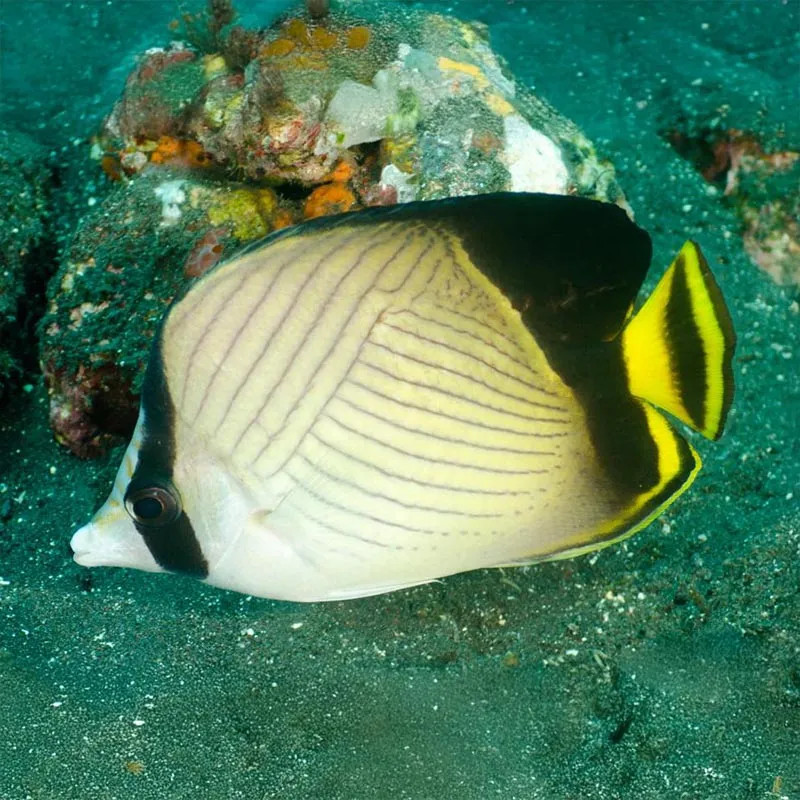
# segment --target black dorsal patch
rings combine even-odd
[[[566,344],[582,345],[611,339],[619,333],[649,268],[652,249],[649,235],[631,221],[622,209],[614,205],[577,197],[495,194],[491,207],[476,203],[470,214],[458,214],[454,221],[464,245],[476,266],[507,296],[537,340],[547,339]]]
[[[126,491],[126,498],[135,492],[151,486],[172,486],[175,451],[174,426],[175,411],[165,378],[161,348],[161,332],[158,333],[153,345],[144,378],[141,401],[144,418],[143,440],[140,448],[136,467]],[[182,509],[179,515],[173,522],[159,526],[145,525],[132,520],[157,563],[165,570],[204,579],[208,574],[208,566],[188,516]]]
[[[649,267],[652,253],[649,234],[634,224],[620,207],[582,198],[557,196],[500,194],[485,198],[485,204],[476,198],[451,220],[474,263],[511,301],[553,367],[575,393],[586,414],[592,444],[605,473],[623,503],[659,483],[658,448],[651,435],[644,410],[630,394],[619,341],[615,339],[623,327]]]

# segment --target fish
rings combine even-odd
[[[615,205],[575,196],[498,193],[369,209],[311,221],[273,234],[214,267],[172,302],[156,335],[144,376],[138,421],[106,503],[70,540],[77,564],[117,566],[192,576],[213,586],[257,596],[297,602],[339,600],[388,592],[480,568],[507,567],[575,556],[621,541],[652,522],[691,485],[702,462],[674,420],[714,441],[721,435],[733,397],[732,361],[736,338],[725,300],[697,243],[687,241],[635,314],[634,307],[652,260],[651,237]]]

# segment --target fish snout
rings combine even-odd
[[[94,522],[90,522],[79,529],[71,536],[70,545],[75,562],[83,566],[97,566],[103,562],[97,559],[99,551],[98,542],[99,535]]]
[[[74,562],[86,567],[105,566],[128,567],[151,571],[162,571],[123,508],[114,506],[100,510],[91,521],[76,531],[70,541]]]

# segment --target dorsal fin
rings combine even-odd
[[[612,339],[621,331],[648,270],[652,251],[649,235],[639,227],[617,206],[584,198],[536,194],[500,194],[476,199],[469,213],[459,213],[453,220],[473,261],[504,293],[521,313],[524,322],[541,339],[548,339],[567,344],[587,344]]]
[[[279,231],[236,252],[236,258],[286,236],[302,236],[340,226],[374,225],[383,222],[421,222],[445,228],[457,237],[477,267],[495,284],[521,313],[524,323],[541,339],[567,344],[587,344],[612,339],[621,331],[648,270],[652,253],[650,238],[619,206],[582,197],[516,192],[485,194],[376,207],[329,217],[322,217]]]
[[[497,193],[380,207],[329,217],[319,218],[268,236],[269,241],[285,236],[300,236],[337,226],[371,225],[382,222],[422,222],[444,227],[457,237],[473,261],[522,313],[524,323],[540,337],[567,344],[585,344],[614,338],[622,328],[649,267],[652,249],[649,235],[637,225],[616,205],[578,197],[530,193]],[[237,257],[264,245],[264,239],[237,253]]]

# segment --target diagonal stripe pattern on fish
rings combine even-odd
[[[650,238],[615,206],[578,198],[528,194],[497,194],[384,208],[319,220],[269,237],[208,274],[173,303],[157,336],[145,377],[139,422],[109,499],[93,520],[72,537],[77,562],[187,573],[222,587],[262,596],[301,601],[339,599],[385,592],[467,570],[570,556],[617,541],[648,523],[691,483],[701,462],[656,405],[713,439],[720,435],[733,393],[730,363],[735,339],[724,301],[697,246],[688,242],[638,315],[631,310],[651,260]]]

